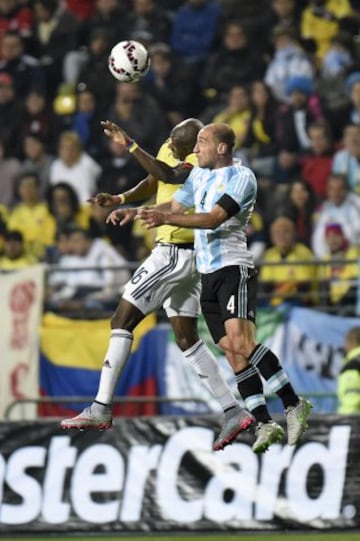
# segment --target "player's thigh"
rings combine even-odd
[[[156,246],[150,255],[137,270],[124,288],[123,298],[138,308],[143,314],[147,314],[160,308],[183,277],[184,277],[191,267],[193,256],[192,252],[187,259],[181,252],[187,252],[187,250],[181,250],[174,245],[170,246]]]
[[[188,255],[184,254],[182,258],[182,271],[176,284],[172,287],[169,295],[164,302],[163,307],[169,319],[170,318],[181,317],[196,318],[200,315],[200,300],[201,286],[200,277],[195,268],[195,261],[191,262],[188,258]]]
[[[218,282],[217,284],[215,273],[200,276],[201,278],[201,294],[200,298],[201,308],[203,315],[210,333],[215,343],[218,344],[222,338],[226,335],[226,333],[222,318],[217,292]]]
[[[256,308],[257,280],[257,270],[243,266],[229,266],[219,271],[219,281],[221,275],[221,282],[218,288],[218,297],[223,322],[233,318],[237,318],[251,321],[255,324]]]

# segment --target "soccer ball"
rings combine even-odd
[[[117,80],[124,82],[137,82],[145,76],[149,69],[150,65],[150,56],[146,48],[141,43],[131,40],[127,41],[122,41],[116,44],[111,51],[108,60],[108,66],[111,73]]]

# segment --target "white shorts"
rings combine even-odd
[[[136,307],[145,315],[159,309],[162,305],[168,317],[180,316],[189,317],[197,317],[200,312],[200,292],[201,288],[200,277],[196,269],[195,260],[195,253],[193,249],[184,248],[175,244],[157,244],[149,256],[136,271],[131,279],[125,286],[122,297]]]

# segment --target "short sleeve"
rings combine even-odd
[[[240,168],[236,174],[232,176],[226,187],[225,193],[233,199],[238,205],[240,209],[250,200],[256,198],[256,180],[251,170],[247,168]]]
[[[190,208],[194,206],[194,201],[193,178],[193,173],[191,172],[189,176],[186,180],[183,186],[174,193],[173,199],[185,207]]]

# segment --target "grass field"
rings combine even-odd
[[[151,540],[156,541],[213,541],[222,540],[257,541],[264,541],[264,539],[268,541],[360,541],[360,532],[356,533],[348,533],[344,532],[334,533],[321,532],[317,533],[286,533],[280,532],[276,533],[246,534],[238,533],[238,534],[223,532],[218,532],[211,535],[198,534],[197,536],[180,534],[164,535],[157,533],[150,533],[145,536],[140,536],[136,535],[132,536],[127,535],[121,536],[104,535],[101,537],[93,537],[91,534],[86,536],[81,535],[74,537],[61,536],[60,534],[54,534],[54,536],[45,536],[33,537],[23,536],[21,538],[27,541],[45,541],[49,538],[49,541],[59,540],[70,541],[79,541],[87,539],[90,541],[103,541],[107,539],[110,541],[147,541]],[[16,537],[9,537],[5,538],[1,537],[1,541],[14,541],[15,538],[20,539],[17,535]]]

